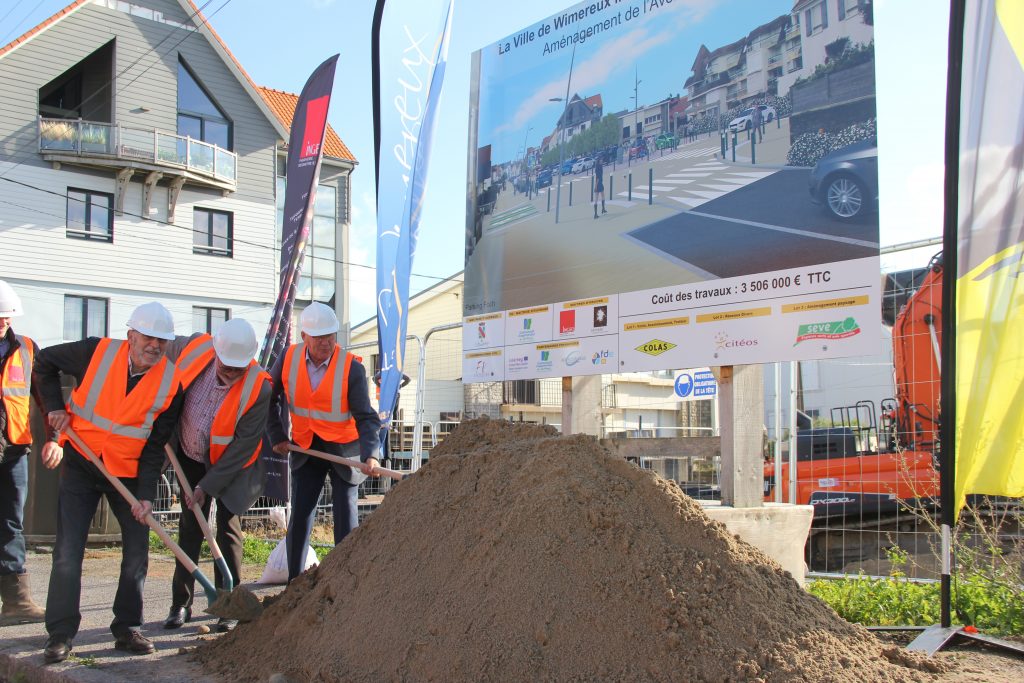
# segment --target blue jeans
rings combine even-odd
[[[58,522],[45,613],[46,630],[50,636],[71,639],[76,635],[81,622],[80,601],[83,558],[90,526],[101,498],[105,496],[121,528],[122,556],[119,581],[113,604],[114,618],[109,628],[116,638],[141,629],[143,621],[143,589],[148,567],[148,527],[136,521],[131,514],[130,506],[104,477],[69,447],[61,467],[58,503]],[[129,491],[135,492],[137,479],[121,479]]]
[[[17,574],[24,573],[26,547],[23,532],[24,509],[27,493],[28,467],[28,459],[25,454],[14,457],[7,455],[0,464],[0,575]],[[16,449],[7,449],[9,453]]]
[[[288,559],[289,581],[298,576],[302,571],[318,501],[326,479],[329,475],[331,481],[334,524],[334,541],[336,546],[351,531],[358,526],[358,487],[345,482],[334,470],[331,462],[311,456],[302,466],[291,471],[292,510],[288,528],[286,545]],[[341,455],[341,445],[327,443],[315,437],[311,448]]]

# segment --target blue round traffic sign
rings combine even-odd
[[[676,377],[674,388],[676,395],[682,398],[688,397],[691,393],[693,389],[693,379],[689,373],[682,373]]]

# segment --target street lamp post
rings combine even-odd
[[[638,115],[639,106],[638,91],[639,84],[642,82],[638,77],[638,70],[635,66],[635,79],[634,94],[633,98],[635,107],[634,112],[634,135],[637,141],[637,146],[639,150],[639,144],[640,136],[639,132]]]
[[[556,225],[559,221],[560,211],[560,195],[562,172],[564,161],[564,147],[560,139],[568,106],[572,72],[574,63],[575,51],[575,45],[574,45],[568,74],[566,92],[562,115],[556,128],[556,141],[559,146],[559,154],[558,181],[556,191],[556,214],[555,219]],[[560,101],[562,98],[549,98],[549,101]]]
[[[527,150],[528,152],[527,143],[529,134],[533,129],[532,125],[528,129],[524,138],[523,152],[521,164],[521,173],[526,175],[527,193],[527,197],[530,198],[530,193],[529,176],[527,170]]]

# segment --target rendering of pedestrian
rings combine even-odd
[[[129,317],[127,340],[89,338],[44,348],[36,357],[33,376],[46,410],[49,425],[58,435],[69,427],[138,500],[131,506],[91,461],[65,436],[46,442],[41,451],[43,465],[51,470],[61,465],[56,536],[46,605],[45,622],[48,638],[44,650],[45,663],[66,661],[81,622],[80,604],[83,560],[90,524],[101,499],[104,495],[121,528],[122,560],[110,628],[115,638],[114,648],[134,654],[152,654],[156,647],[142,634],[144,585],[148,569],[149,529],[145,520],[152,510],[167,444],[177,423],[183,396],[174,364],[165,357],[166,344],[175,337],[172,314],[157,301],[138,306]],[[61,389],[61,374],[76,378],[78,384],[65,407]]]
[[[340,324],[332,308],[314,301],[300,315],[301,343],[290,346],[271,369],[273,388],[268,431],[276,453],[290,456],[292,511],[287,533],[288,577],[289,582],[301,574],[319,498],[327,476],[332,485],[335,545],[358,526],[358,486],[368,476],[373,476],[378,466],[380,419],[370,402],[366,374],[359,358],[342,350],[336,341]],[[292,450],[293,445],[358,460],[363,464],[359,472],[345,466]],[[288,439],[288,426],[282,418],[286,413],[292,435]]]
[[[757,142],[763,140],[763,126],[762,113],[760,108],[757,104],[752,107],[752,112],[751,116],[752,120],[754,141]]]
[[[22,301],[7,281],[0,280],[0,603],[0,626],[40,622],[44,620],[44,611],[32,600],[28,576],[25,568],[26,546],[23,534],[24,509],[28,491],[28,458],[32,439],[29,417],[32,367],[38,348],[34,341],[25,336],[15,334],[11,319],[23,314]]]
[[[601,204],[601,213],[607,213],[605,206],[603,176],[603,159],[599,156],[595,162],[594,171],[595,182],[594,199],[594,219],[598,218],[597,204],[599,200]]]
[[[175,339],[167,355],[175,361],[184,392],[184,400],[175,440],[179,463],[190,488],[184,494],[187,508],[198,503],[205,518],[209,514],[212,500],[217,499],[216,540],[232,576],[224,577],[219,565],[215,566],[215,583],[218,588],[227,588],[227,577],[237,586],[241,579],[243,540],[240,514],[246,512],[263,491],[265,467],[259,455],[269,413],[271,390],[270,377],[254,359],[258,349],[257,335],[248,320],[237,318],[224,322],[213,336],[204,333]],[[191,619],[195,577],[177,560],[171,587],[172,604],[163,629],[178,629]],[[179,524],[179,545],[194,562],[198,562],[204,535],[195,514],[183,511]],[[214,629],[219,632],[231,631],[238,625],[236,620],[220,618]]]

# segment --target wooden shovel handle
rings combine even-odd
[[[307,449],[291,444],[289,447],[291,451],[299,452],[333,462],[345,465],[354,469],[360,469],[362,464],[360,461],[343,457],[312,449]],[[375,470],[378,475],[385,476],[395,480],[403,480],[408,474],[398,471],[379,467]]]
[[[93,463],[96,467],[130,505],[135,506],[139,501],[124,485],[119,479],[111,474],[105,467],[102,462],[69,425],[64,431],[65,435],[73,442],[78,451]],[[196,565],[173,540],[169,535],[150,513],[146,514],[146,522],[168,548],[172,550],[176,557],[190,573],[196,569]]]

